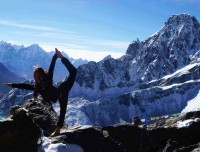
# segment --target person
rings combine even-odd
[[[55,136],[60,134],[60,130],[63,126],[64,122],[68,100],[68,95],[73,85],[76,78],[77,69],[71,64],[69,60],[62,55],[60,51],[55,48],[55,53],[53,57],[48,71],[44,70],[42,67],[36,66],[34,69],[33,77],[34,77],[34,85],[22,83],[4,83],[4,85],[9,86],[15,88],[31,90],[34,90],[34,98],[37,98],[38,94],[39,94],[43,97],[44,101],[51,102],[51,101],[55,102],[59,99],[60,108],[60,112],[59,119],[57,123],[57,126],[55,130],[51,135],[51,136]],[[61,84],[57,87],[56,88],[53,84],[53,73],[55,65],[57,58],[60,58],[62,63],[63,63],[68,70],[69,71],[69,75],[67,79],[60,83]]]

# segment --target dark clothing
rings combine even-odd
[[[54,69],[56,60],[57,58],[56,54],[55,54],[52,59],[48,72],[48,77],[46,81],[48,81],[48,86],[45,87],[45,88],[39,85],[38,88],[38,93],[43,97],[45,101],[49,102],[51,101],[56,102],[57,99],[59,99],[60,107],[60,113],[59,120],[57,124],[57,126],[62,127],[64,122],[68,100],[68,94],[72,87],[74,83],[76,76],[77,69],[70,63],[68,59],[63,57],[61,60],[62,62],[68,70],[69,71],[69,75],[67,79],[61,83],[58,87],[56,87],[52,84],[53,74]],[[27,84],[21,83],[13,83],[12,86],[13,88],[17,88],[30,90],[34,90],[34,85]]]

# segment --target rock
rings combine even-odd
[[[200,143],[199,143],[195,146],[198,146],[191,151],[193,152],[200,152]]]
[[[36,152],[37,150],[39,138],[41,137],[41,129],[43,130],[45,135],[50,135],[55,129],[58,118],[50,103],[46,102],[40,97],[36,100],[32,99],[27,99],[29,100],[25,101],[24,105],[20,106],[17,105],[11,108],[9,117],[3,121],[0,121],[0,151],[3,152],[21,152],[25,151]]]
[[[118,124],[120,125],[104,127],[103,130],[106,130],[109,134],[112,139],[119,142],[120,143],[125,147],[126,151],[127,152],[131,152],[135,151],[140,152],[157,151],[158,147],[151,137],[149,135],[144,128],[141,128],[135,125],[127,124]]]
[[[142,125],[142,123],[139,117],[137,116],[135,116],[132,121],[132,124],[135,125]]]
[[[156,128],[147,131],[149,135],[153,138],[155,142],[163,148],[166,152],[171,151],[190,151],[199,146],[193,146],[200,142],[200,132],[199,128],[200,126],[200,122],[193,122],[189,127],[185,128],[170,127],[170,126],[167,128]],[[181,118],[176,118],[179,119]]]
[[[182,118],[182,120],[192,119],[196,118],[200,118],[200,111],[193,111],[186,113]]]
[[[18,112],[15,112],[13,116],[12,114],[12,119],[7,118],[6,120],[2,121],[0,121],[0,151],[3,152],[22,152],[27,150],[31,152],[36,152],[38,144],[37,144],[41,134],[40,129],[34,122],[30,116],[28,116],[24,109],[18,109]]]
[[[175,150],[180,147],[181,147],[181,145],[175,141],[174,141],[170,139],[169,139],[166,144],[166,146],[163,151],[164,152],[171,152]]]
[[[106,133],[102,131],[101,127],[94,127],[91,126],[87,127],[81,127],[76,129],[70,130],[62,134],[65,135],[66,135],[67,138],[65,140],[67,143],[76,144],[80,145],[83,149],[86,152],[122,152],[126,150],[124,146],[120,143],[119,142],[114,140],[108,136],[104,134]]]
[[[68,143],[64,140],[68,137],[65,135],[57,135],[59,136],[51,137],[50,138],[53,144],[60,143],[66,144]]]
[[[81,126],[74,128],[72,128],[68,130],[62,131],[61,136],[51,138],[54,142],[55,144],[57,139],[59,141],[64,139],[64,141],[70,144],[76,144],[82,147],[85,152],[132,152],[134,151],[141,152],[156,151],[158,148],[154,141],[151,138],[146,132],[144,129],[130,124],[123,124],[125,125],[120,125],[104,127],[86,126]]]
[[[58,116],[54,110],[51,104],[51,103],[43,101],[44,100],[40,97],[37,98],[39,99],[33,100],[35,99],[30,99],[26,101],[22,107],[26,109],[28,109],[28,113],[29,115],[38,126],[44,131],[44,135],[45,135],[49,136],[55,129],[57,125],[58,117]]]
[[[190,151],[198,152],[200,145],[200,121],[194,121],[191,125],[186,128],[177,128],[176,126],[178,121],[199,117],[199,111],[192,112],[180,117],[163,120],[155,123],[146,127],[141,126],[134,124],[119,124],[111,126],[102,127],[92,126],[77,126],[73,127],[69,126],[69,128],[63,127],[59,136],[49,138],[51,139],[51,144],[59,143],[68,144],[74,144],[78,145],[86,152],[134,152],[132,151],[141,152],[147,152],[162,151],[166,152],[177,151],[185,152]],[[37,100],[29,99],[21,106],[14,106],[10,111],[10,116],[5,120],[0,122],[0,152],[21,152],[25,151],[36,152],[38,147],[41,135],[41,129],[44,129],[44,134],[48,135],[54,131],[58,118],[50,103],[46,102],[40,97]]]

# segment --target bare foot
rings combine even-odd
[[[55,49],[56,53],[58,58],[63,58],[63,56],[60,51],[56,48]]]
[[[60,134],[60,129],[62,128],[58,127],[57,127],[55,131],[51,134],[51,137],[56,136]]]

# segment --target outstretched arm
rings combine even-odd
[[[52,59],[48,72],[49,78],[53,79],[53,74],[56,61],[57,57],[57,56],[55,53],[54,56],[53,55]]]
[[[16,88],[30,90],[34,90],[34,85],[22,83],[4,83],[4,85],[9,86],[13,88]]]

